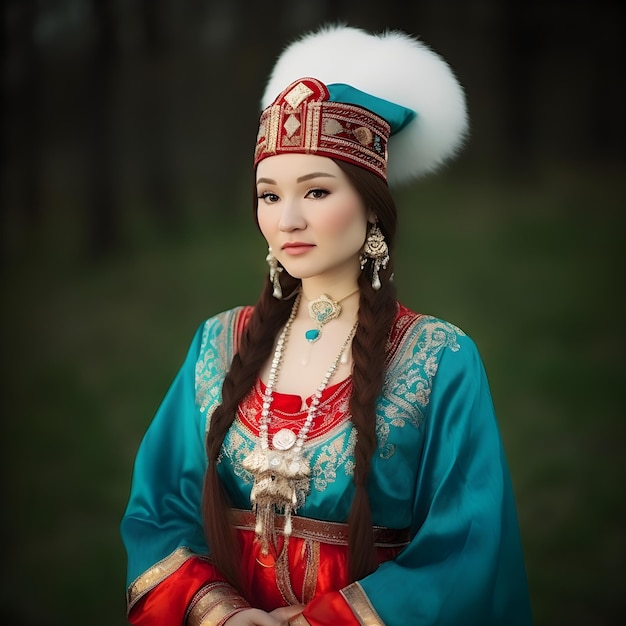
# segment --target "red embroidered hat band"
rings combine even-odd
[[[261,115],[254,160],[255,167],[262,159],[279,154],[304,153],[340,159],[355,164],[371,171],[386,180],[387,154],[387,145],[391,131],[390,124],[381,117],[363,107],[347,103],[330,101],[329,88],[316,78],[302,78],[290,84]]]

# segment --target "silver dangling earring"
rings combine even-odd
[[[363,250],[360,256],[360,267],[362,271],[370,258],[373,262],[372,277],[372,289],[379,290],[381,286],[379,275],[380,268],[385,269],[390,259],[388,252],[388,247],[382,232],[376,223],[371,227],[365,242]]]
[[[269,278],[273,286],[273,296],[277,299],[282,299],[283,297],[281,285],[279,279],[280,274],[283,270],[283,268],[279,266],[276,258],[273,254],[271,247],[268,247],[268,255],[266,256],[266,260],[269,266]]]

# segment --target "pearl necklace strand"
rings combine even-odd
[[[271,421],[271,407],[274,390],[283,359],[285,346],[298,310],[301,297],[300,292],[295,301],[288,319],[278,339],[265,389],[259,425],[259,443],[251,453],[243,460],[243,467],[252,473],[254,481],[250,499],[257,516],[255,531],[262,544],[262,553],[267,554],[269,541],[274,533],[274,511],[283,509],[285,516],[284,534],[287,539],[291,533],[291,512],[304,502],[304,498],[309,488],[310,467],[308,461],[302,457],[302,449],[317,413],[322,395],[338,366],[344,353],[355,334],[358,322],[354,324],[339,351],[312,397],[305,421],[297,435],[292,430],[285,428],[278,431],[272,438],[272,449],[269,442],[269,428]]]
[[[316,414],[322,395],[343,357],[347,347],[354,335],[358,322],[355,322],[348,336],[342,345],[338,354],[327,371],[312,398],[308,411],[306,420],[299,432],[297,438],[291,430],[283,429],[274,435],[272,442],[273,447],[280,450],[285,450],[290,448],[295,444],[294,452],[295,460],[300,460],[300,453]],[[300,301],[300,293],[294,304],[289,318],[279,337],[272,362],[264,395],[259,429],[261,442],[261,447],[265,450],[269,449],[268,429],[271,420],[270,409],[273,398],[273,392],[282,363],[284,350]],[[293,441],[289,441],[290,437],[285,431],[294,435]],[[281,437],[286,437],[285,442]],[[280,437],[281,433],[286,433]]]

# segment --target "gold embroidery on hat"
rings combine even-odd
[[[324,120],[322,127],[324,134],[332,136],[344,132],[344,128],[337,120],[328,118]]]
[[[360,127],[355,129],[353,134],[359,142],[364,146],[371,147],[373,140],[373,132],[366,127]]]
[[[283,136],[281,142],[281,148],[301,148],[301,135],[299,134],[291,138],[287,137],[288,136]]]
[[[293,109],[297,109],[301,103],[314,93],[311,89],[304,84],[305,83],[300,82],[291,90],[285,95],[284,99]]]
[[[322,111],[320,103],[310,103],[307,108],[306,117],[306,125],[304,142],[306,151],[312,153],[316,152],[319,147],[319,134],[320,120]]]
[[[280,137],[279,127],[281,116],[280,106],[276,105],[271,107],[270,110],[269,120],[267,122],[266,145],[266,150],[271,153],[275,153],[277,151],[279,135]]]
[[[311,100],[316,92],[307,85],[317,83],[313,78],[298,82],[276,101],[282,103],[270,105],[260,117],[264,132],[260,132],[255,151],[255,165],[263,158],[279,153],[309,153],[347,160],[372,171],[385,179],[387,155],[387,142],[390,132],[389,124],[381,117],[359,106],[325,100]]]
[[[287,136],[290,137],[298,130],[301,125],[300,121],[296,117],[295,115],[291,114],[284,123],[284,127],[287,132]]]
[[[259,128],[259,130],[257,136],[257,141],[260,141],[265,138],[266,127],[265,122],[262,118]]]

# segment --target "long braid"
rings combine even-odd
[[[289,315],[292,305],[290,300],[277,301],[272,295],[272,285],[268,282],[256,305],[240,341],[240,345],[222,385],[222,402],[212,413],[206,441],[208,462],[203,489],[203,511],[204,529],[214,562],[227,579],[238,588],[240,583],[238,551],[237,544],[228,514],[230,503],[217,469],[218,461],[224,439],[236,415],[237,407],[253,386],[261,368],[270,355],[275,337]],[[287,294],[300,282],[285,273],[281,281]]]
[[[376,401],[383,384],[387,338],[397,312],[394,284],[381,275],[382,288],[377,292],[372,289],[369,276],[364,272],[359,279],[361,291],[358,319],[358,328],[352,343],[353,366],[352,375],[352,394],[350,402],[351,418],[357,433],[357,440],[355,448],[355,468],[354,472],[355,494],[348,521],[349,529],[349,568],[352,580],[360,579],[375,570],[373,527],[367,484],[372,456],[377,448],[376,425]]]
[[[387,341],[397,313],[396,291],[391,278],[393,274],[393,256],[385,269],[380,270],[381,287],[377,292],[371,285],[371,261],[359,277],[360,296],[357,331],[352,343],[353,366],[352,375],[352,393],[350,401],[351,419],[357,433],[357,440],[354,451],[355,461],[354,477],[355,493],[348,520],[348,545],[350,578],[357,581],[375,570],[375,553],[371,507],[367,487],[372,457],[377,447],[376,424],[376,401],[384,383]],[[396,233],[396,208],[387,186],[381,179],[356,166],[336,161],[362,195],[366,206],[375,213],[391,253]]]

